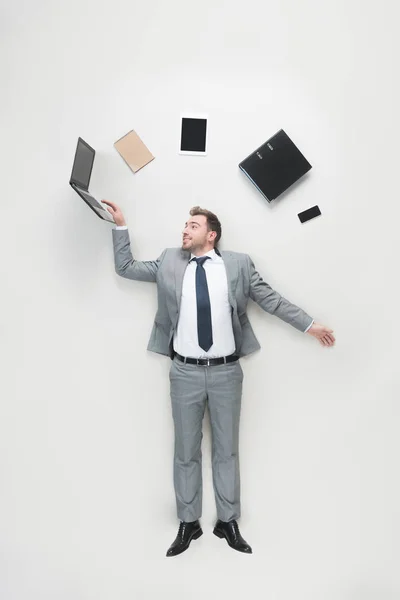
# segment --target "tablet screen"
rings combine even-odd
[[[196,118],[182,117],[180,152],[191,152],[206,153],[207,118]]]

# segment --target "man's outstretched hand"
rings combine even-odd
[[[110,208],[106,209],[111,213],[117,226],[125,226],[126,224],[123,214],[121,210],[118,206],[118,205],[113,202],[105,200],[100,201],[105,204]]]
[[[306,333],[314,337],[320,341],[321,345],[326,346],[333,346],[335,342],[335,338],[333,335],[333,330],[321,324],[314,323]]]

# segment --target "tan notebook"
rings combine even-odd
[[[113,144],[114,146],[119,153],[134,173],[135,173],[150,162],[155,158],[148,149],[134,130],[132,130]]]

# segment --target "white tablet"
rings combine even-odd
[[[201,155],[205,156],[207,153],[207,130],[208,116],[203,114],[181,114],[181,130],[180,137],[179,154],[190,155]]]

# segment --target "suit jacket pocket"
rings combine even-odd
[[[162,318],[158,316],[158,318],[156,315],[155,322],[156,327],[160,328],[166,335],[169,335],[171,328],[171,322],[169,318],[170,317],[164,317]]]

